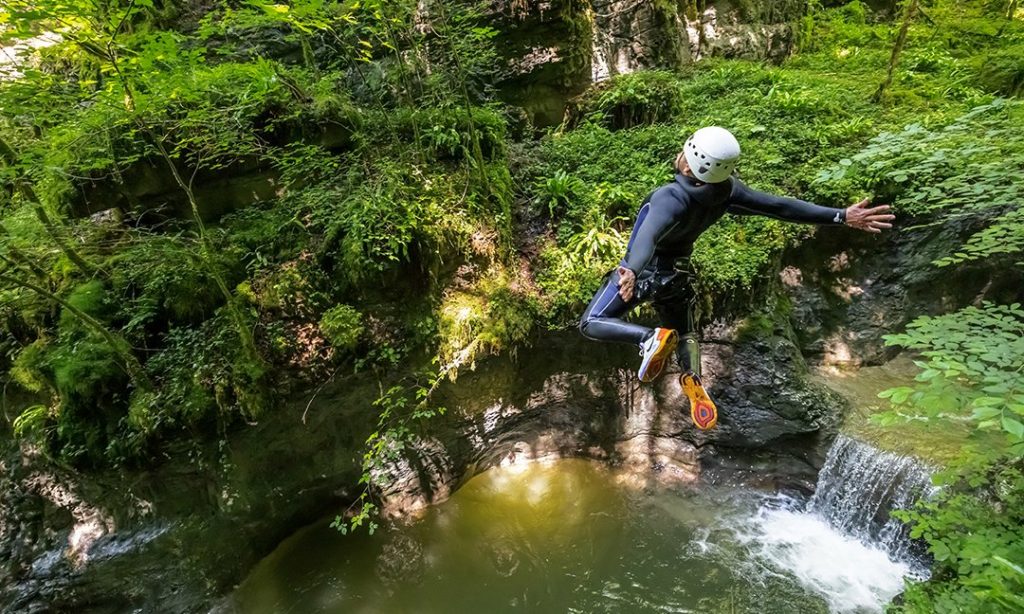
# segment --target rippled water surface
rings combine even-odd
[[[636,492],[618,484],[614,473],[600,465],[584,460],[564,460],[551,464],[535,464],[490,470],[472,479],[448,501],[430,510],[425,518],[406,526],[378,530],[377,535],[342,536],[323,522],[300,531],[259,564],[226,605],[228,610],[247,613],[382,612],[724,612],[792,613],[881,611],[882,605],[902,589],[902,575],[912,572],[908,565],[890,560],[884,552],[838,533],[818,516],[801,511],[799,502],[752,491],[712,489]]]

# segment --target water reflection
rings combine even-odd
[[[708,612],[809,613],[829,611],[829,601],[799,578],[759,555],[760,545],[749,542],[763,494],[744,492],[633,492],[618,486],[607,468],[585,460],[563,460],[553,464],[535,464],[491,470],[473,478],[447,502],[430,510],[425,518],[407,526],[344,537],[328,527],[326,521],[298,532],[262,561],[224,607],[224,611],[249,613],[380,612],[450,613],[507,612]]]

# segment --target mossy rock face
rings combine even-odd
[[[72,216],[81,217],[112,209],[156,211],[183,219],[191,219],[193,214],[185,193],[177,183],[166,162],[158,157],[136,161],[120,172],[121,182],[115,182],[106,176],[102,179],[78,179],[68,205]],[[199,169],[192,178],[194,193],[201,217],[207,222],[253,204],[278,198],[282,189],[280,170],[251,156],[235,158],[230,164],[214,169]],[[301,142],[319,146],[330,152],[343,151],[352,145],[352,129],[339,122],[293,122],[274,137],[279,144]]]
[[[1024,93],[1024,43],[986,53],[983,58],[979,58],[976,62],[975,68],[978,84],[987,91],[1007,96],[1019,96]]]
[[[804,3],[792,1],[767,6],[728,2],[713,2],[700,15],[685,3],[600,0],[589,3],[576,0],[562,0],[555,2],[497,2],[488,17],[491,26],[497,30],[496,48],[505,64],[497,84],[499,95],[505,102],[524,109],[535,127],[560,124],[568,102],[592,84],[615,76],[651,69],[679,70],[693,63],[695,58],[711,56],[779,61],[790,55],[793,41],[793,30],[790,24],[802,14]]]
[[[963,240],[981,227],[978,220],[952,220],[878,237],[839,228],[821,228],[814,237],[785,254],[781,276],[783,286],[793,306],[791,319],[801,350],[811,363],[845,367],[883,364],[898,355],[898,348],[885,346],[883,336],[902,329],[918,315],[948,312],[982,299],[1000,303],[1010,303],[1020,300],[1020,288],[1024,286],[1024,273],[1012,264],[1017,256],[1002,257],[957,268],[939,268],[932,261],[953,253]],[[899,221],[904,228],[913,228],[920,220],[906,218]]]
[[[806,9],[806,2],[802,0],[776,0],[772,1],[756,0],[710,0],[704,4],[704,12],[712,12],[718,16],[720,21],[727,21],[733,23],[762,24],[781,23],[790,21],[803,15]],[[694,15],[693,11],[697,4],[694,0],[683,3],[690,9],[686,15],[692,19]],[[841,1],[833,4],[843,4]]]
[[[500,96],[505,102],[524,109],[534,126],[548,126],[561,122],[563,109],[568,98],[586,88],[591,82],[590,60],[592,27],[586,3],[578,0],[534,1],[521,2],[504,0],[493,4],[487,17],[490,26],[500,32],[494,42],[503,65],[496,86]]]
[[[685,21],[676,2],[633,2],[622,0],[596,0],[593,4],[593,15],[592,76],[596,82],[614,75],[652,68],[678,69],[692,62],[689,40]]]
[[[699,49],[701,57],[720,57],[730,59],[766,60],[776,63],[780,63],[791,54],[793,48],[794,34],[792,26],[787,22],[777,24],[733,24],[723,25],[714,30],[714,36],[704,38],[701,42]]]
[[[182,219],[191,219],[193,215],[186,193],[177,185],[171,173],[161,161],[139,161],[124,173],[125,182],[122,186],[109,181],[83,183],[79,188],[77,196],[70,204],[73,216],[82,217],[114,208],[136,211],[154,211]],[[256,203],[275,199],[281,190],[279,170],[265,166],[248,163],[244,160],[221,171],[220,177],[211,172],[198,174],[193,190],[201,219],[209,221]]]
[[[820,466],[825,445],[834,435],[849,405],[842,398],[810,378],[808,367],[796,342],[796,335],[789,325],[786,310],[779,309],[773,313],[767,313],[732,324],[717,323],[704,331],[702,347],[704,384],[719,407],[719,426],[709,431],[699,431],[686,419],[680,425],[682,436],[701,444],[708,443],[735,456],[766,451],[785,452],[784,456],[803,461],[807,467]],[[679,373],[670,372],[665,377],[669,383],[662,385],[671,404],[686,408],[687,404],[675,381]],[[813,473],[804,476],[813,483]]]

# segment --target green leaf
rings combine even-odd
[[[1019,575],[1024,576],[1024,568],[998,555],[992,556],[993,560],[1003,565],[1013,571]]]
[[[1000,397],[983,396],[975,399],[972,404],[976,407],[982,407],[998,405],[1005,403],[1004,399]]]
[[[886,392],[891,392],[890,401],[895,404],[900,404],[906,401],[914,391],[914,389],[909,387],[898,387]]]
[[[1024,424],[1016,419],[1011,417],[1008,415],[1004,415],[1002,419],[1002,428],[1013,436],[1018,439],[1024,439]]]
[[[976,420],[986,420],[1001,415],[1002,411],[1000,408],[994,407],[980,407],[975,409],[971,417]]]

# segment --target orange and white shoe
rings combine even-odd
[[[639,379],[643,382],[650,382],[657,378],[661,373],[678,344],[678,333],[673,329],[655,328],[653,334],[641,344],[641,351],[642,361],[638,373]]]
[[[688,371],[680,376],[680,384],[689,401],[691,417],[695,425],[702,430],[712,429],[717,423],[717,408],[705,390],[699,376]]]

